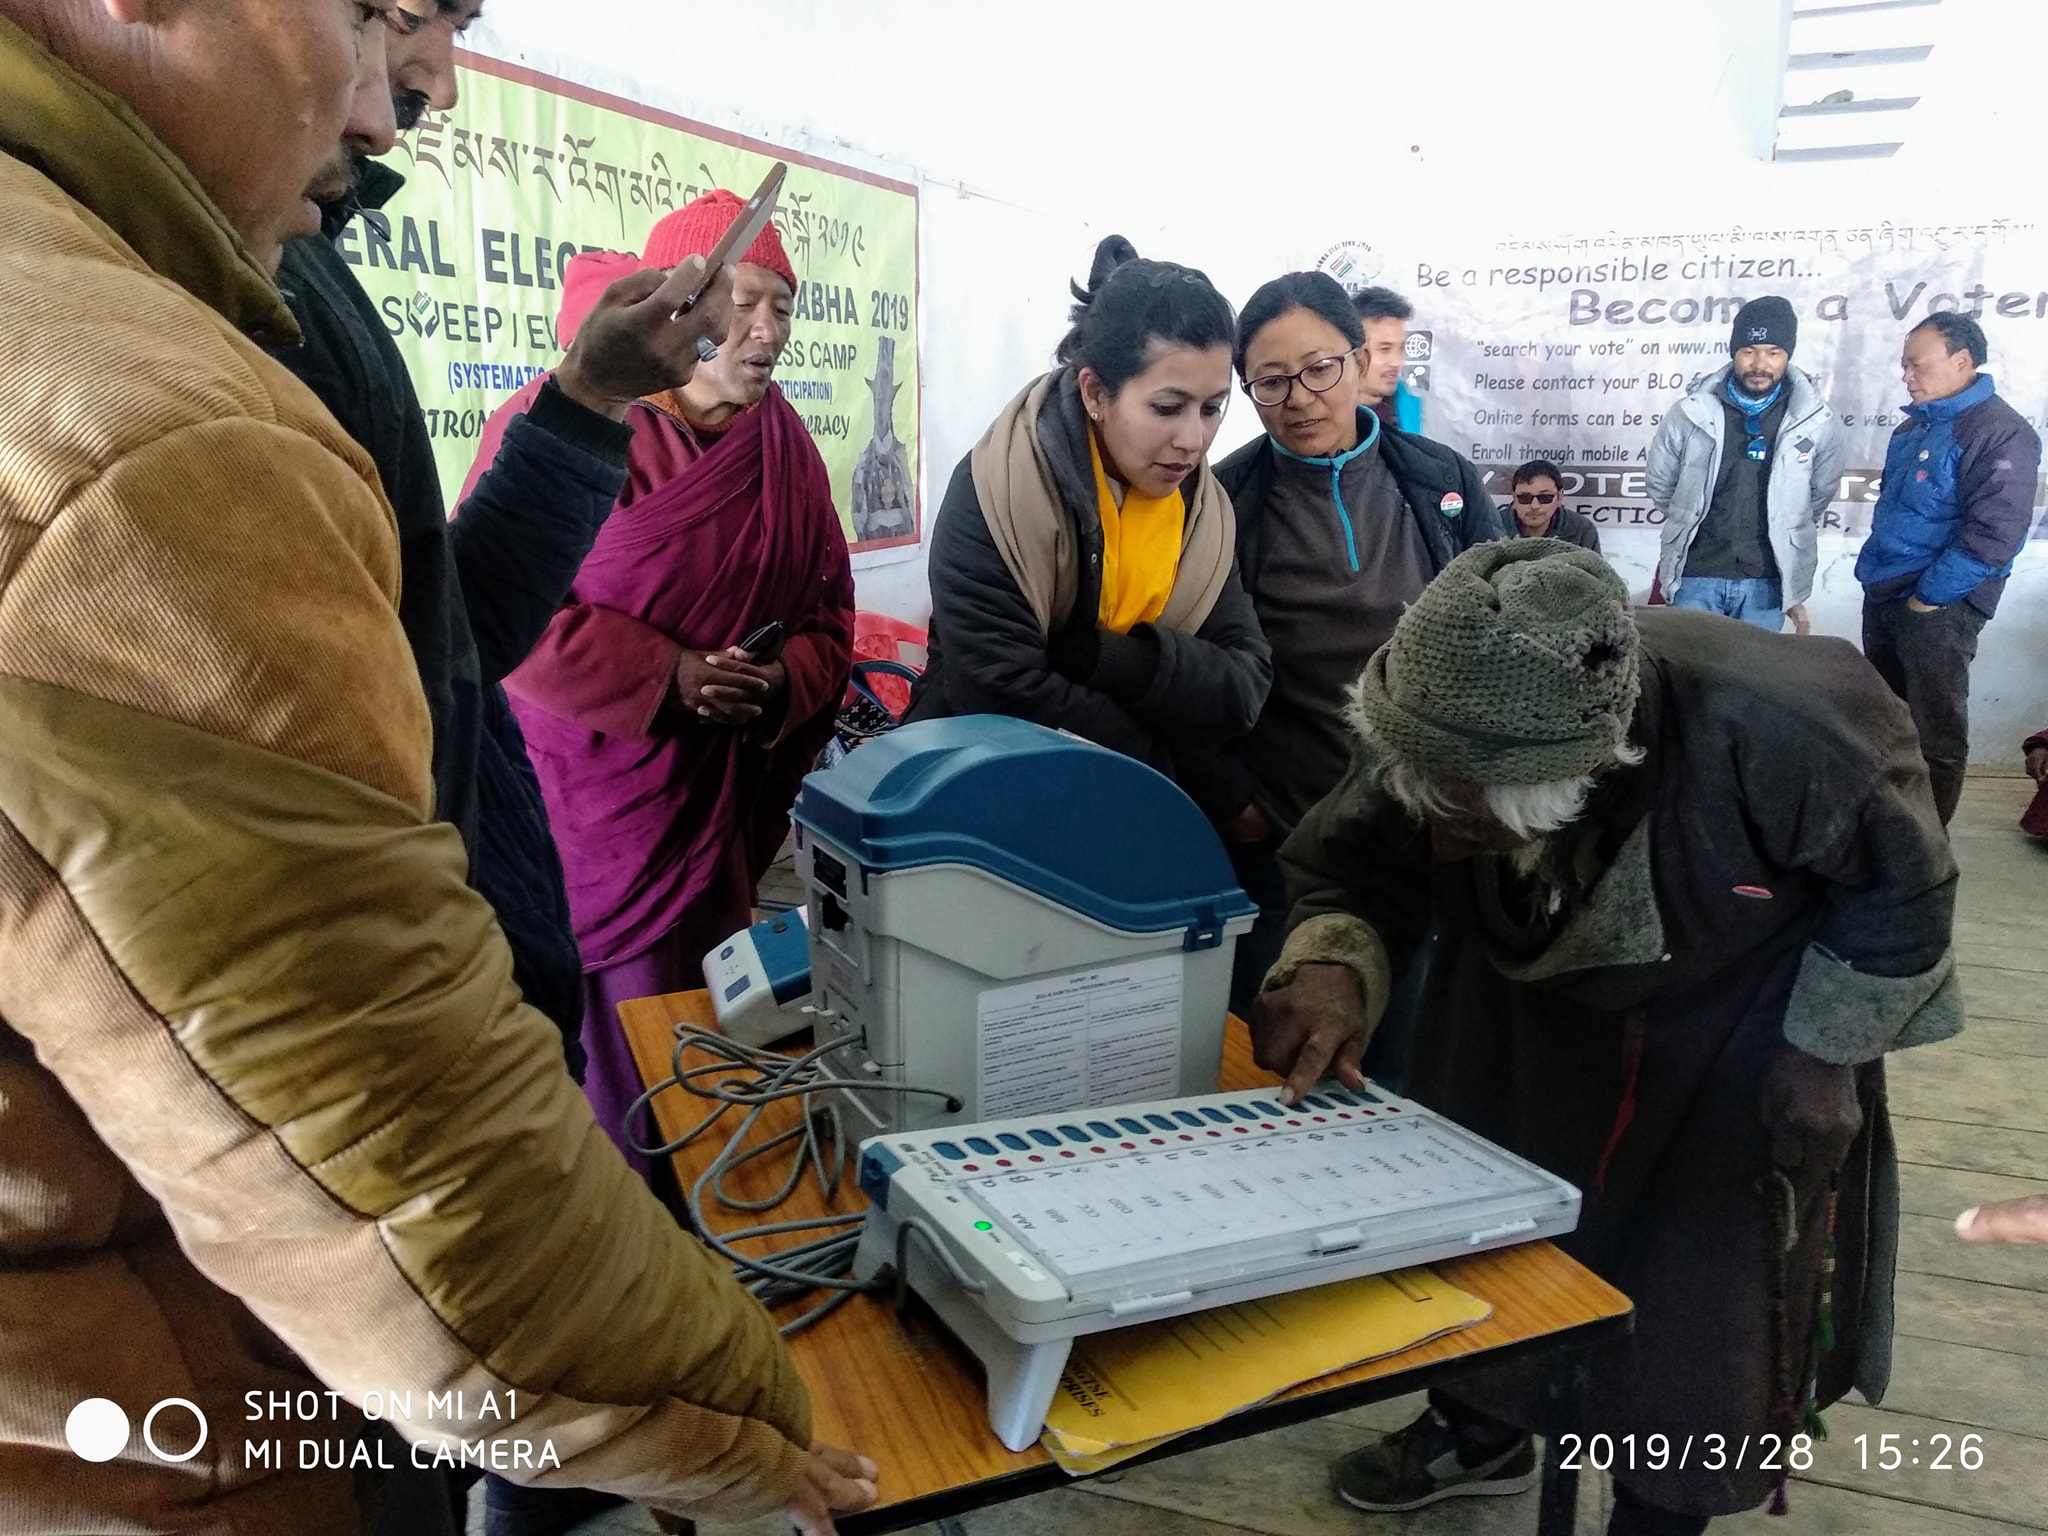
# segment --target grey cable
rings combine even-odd
[[[780,1327],[786,1336],[812,1325],[857,1293],[879,1288],[850,1278],[859,1238],[858,1228],[865,1215],[835,1215],[714,1231],[706,1216],[706,1193],[722,1209],[759,1213],[769,1212],[791,1197],[809,1169],[828,1202],[836,1194],[845,1174],[847,1147],[837,1105],[812,1105],[811,1096],[835,1090],[899,1092],[942,1097],[955,1112],[961,1101],[948,1090],[879,1080],[852,1080],[833,1075],[824,1057],[849,1042],[839,1037],[793,1058],[683,1023],[676,1027],[670,1076],[639,1094],[625,1113],[625,1141],[644,1157],[669,1157],[694,1143],[735,1108],[745,1111],[720,1150],[685,1194],[698,1239],[729,1262],[736,1278],[765,1305],[780,1306],[824,1290],[825,1300]],[[633,1128],[639,1115],[659,1094],[675,1087],[712,1103],[705,1116],[676,1139],[643,1146]],[[734,1169],[796,1143],[787,1179],[766,1199],[744,1199],[726,1189],[726,1178]],[[803,1100],[801,1122],[751,1146],[746,1141],[769,1105],[793,1098]],[[765,1257],[742,1253],[734,1243],[814,1229],[828,1234]],[[958,1280],[977,1289],[919,1222],[914,1224]],[[686,1068],[683,1055],[694,1048],[712,1059]],[[902,1270],[904,1236],[899,1232],[897,1269]]]
[[[969,1295],[986,1294],[987,1284],[967,1274],[931,1229],[920,1217],[905,1217],[900,1224],[896,1235],[893,1303],[900,1309],[907,1299],[909,1285],[908,1266],[908,1240],[913,1233],[921,1237],[928,1248],[948,1272],[955,1284]]]

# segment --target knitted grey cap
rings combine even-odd
[[[1356,690],[1357,707],[1375,736],[1421,771],[1478,784],[1533,784],[1569,779],[1605,764],[1626,741],[1639,687],[1638,637],[1626,586],[1609,565],[1593,552],[1556,539],[1509,539],[1475,546],[1452,560],[1402,616],[1391,639],[1370,660]]]

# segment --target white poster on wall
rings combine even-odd
[[[1476,461],[1503,496],[1515,465],[1541,456],[1564,469],[1566,499],[1624,550],[1636,534],[1652,539],[1662,516],[1650,505],[1643,475],[1646,450],[1663,416],[1679,398],[1728,361],[1732,317],[1744,301],[1772,293],[1790,300],[1799,320],[1793,362],[1817,378],[1846,433],[1844,474],[1822,534],[1861,541],[1878,488],[1886,441],[1901,418],[1900,350],[1907,331],[1937,308],[1970,314],[1985,328],[1999,392],[2038,430],[2048,415],[2048,228],[2028,222],[1995,222],[1633,234],[1493,242],[1462,249],[1419,246],[1388,265],[1382,279],[1415,303],[1408,386],[1424,397],[1426,431]]]

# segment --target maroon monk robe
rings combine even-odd
[[[614,1011],[624,998],[701,986],[701,958],[715,943],[750,922],[757,886],[782,843],[797,787],[829,736],[850,666],[854,596],[848,554],[823,462],[796,412],[774,388],[714,439],[648,402],[632,407],[628,484],[544,639],[504,684],[527,740],[565,868],[570,905],[586,975],[586,1090],[607,1132],[621,1142],[622,1116],[642,1087]],[[673,698],[674,663],[684,650],[720,651],[772,619],[787,625],[785,702],[749,727],[716,725],[678,707]],[[538,391],[531,385],[487,426],[478,461],[488,463],[506,420]]]

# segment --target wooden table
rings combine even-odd
[[[987,1426],[985,1386],[973,1359],[919,1303],[899,1313],[882,1299],[859,1295],[789,1343],[812,1396],[814,1433],[827,1442],[857,1448],[880,1464],[880,1505],[838,1523],[846,1536],[887,1533],[1071,1482],[1039,1445],[1010,1453]],[[1545,1241],[1433,1264],[1443,1278],[1489,1301],[1495,1309],[1490,1320],[1393,1356],[1320,1378],[1171,1442],[1158,1456],[1229,1441],[1442,1383],[1476,1367],[1532,1355],[1558,1356],[1560,1391],[1566,1406],[1582,1384],[1584,1351],[1629,1331],[1633,1308],[1627,1298]],[[716,1028],[708,993],[696,991],[625,1002],[619,1011],[644,1081],[650,1085],[670,1077],[676,1023]],[[1576,1501],[1576,1474],[1546,1459],[1539,1525],[1542,1536],[1570,1533]],[[811,1178],[771,1217],[734,1218],[790,1220],[866,1206],[853,1180],[850,1148],[847,1177],[830,1208]],[[1219,1085],[1227,1091],[1280,1083],[1253,1066],[1247,1030],[1231,1020]],[[707,1101],[674,1089],[653,1100],[663,1136],[674,1138],[702,1118]],[[768,1195],[779,1183],[787,1163],[773,1156],[735,1171],[728,1186],[747,1199]],[[724,1122],[673,1160],[685,1190],[715,1156],[726,1135]],[[757,1135],[764,1137],[797,1121],[796,1102],[787,1101],[765,1114]]]

